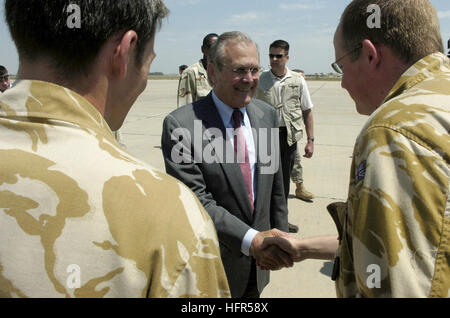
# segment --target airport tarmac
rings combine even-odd
[[[328,203],[345,200],[347,196],[353,144],[367,117],[357,114],[353,101],[337,81],[307,81],[315,108],[313,112],[314,116],[315,149],[313,158],[302,160],[305,187],[317,197],[311,202],[305,202],[294,197],[295,185],[291,182],[291,193],[288,201],[289,213],[289,222],[299,226],[298,237],[310,237],[337,233],[335,226],[326,209]],[[156,168],[164,171],[164,164],[160,146],[163,118],[176,108],[178,80],[150,80],[145,90],[129,113],[121,130],[123,142],[132,154]],[[288,269],[272,272],[270,282],[262,294],[262,298],[336,298],[334,283],[331,279],[332,262],[319,260],[306,260]],[[299,143],[299,149],[304,153],[305,140]]]

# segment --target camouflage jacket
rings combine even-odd
[[[40,81],[22,81],[0,97],[0,297],[229,297],[230,293],[220,255],[217,236],[212,221],[192,192],[178,181],[136,159],[121,148],[100,113],[82,97],[69,89]]]
[[[353,156],[347,213],[341,216],[344,226],[344,233],[339,250],[341,261],[339,277],[336,283],[338,297],[449,297],[450,288],[450,249],[450,201],[449,193],[450,171],[450,60],[442,54],[435,53],[420,60],[405,72],[389,93],[383,104],[371,116],[357,139]]]
[[[185,70],[182,74],[178,92],[179,96],[179,102],[179,106],[187,105],[207,96],[211,92],[212,88],[208,82],[208,77],[207,72],[203,66],[201,59],[200,61],[191,66]]]

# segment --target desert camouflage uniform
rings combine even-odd
[[[344,233],[339,251],[341,264],[336,286],[338,296],[351,297],[448,297],[450,290],[450,201],[449,193],[450,171],[450,70],[449,59],[442,54],[436,53],[423,58],[405,72],[390,92],[382,105],[371,116],[357,139],[354,151],[350,182],[347,214],[339,216],[344,225]]]
[[[182,74],[179,89],[179,106],[187,105],[207,96],[211,92],[212,88],[208,82],[207,72],[203,66],[201,59],[200,61],[191,66],[185,70]]]
[[[117,144],[112,133],[100,113],[81,96],[65,88],[48,83],[33,81],[21,81],[17,86],[1,96],[0,103],[0,297],[214,297],[231,296],[220,256],[217,236],[212,221],[192,192],[178,181],[132,157]]]

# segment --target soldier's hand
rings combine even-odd
[[[299,262],[307,258],[303,252],[302,254],[302,249],[301,240],[291,236],[292,237],[269,237],[264,239],[262,246],[263,249],[273,246],[278,246],[282,250],[289,254],[291,258],[294,262]]]
[[[308,141],[305,147],[305,152],[304,157],[307,158],[311,158],[313,156],[314,150],[314,143],[312,141]]]

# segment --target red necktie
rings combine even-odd
[[[237,155],[237,162],[239,163],[240,167],[246,186],[249,199],[251,204],[252,212],[254,208],[253,203],[252,176],[251,169],[248,152],[244,135],[241,123],[243,119],[243,113],[239,110],[235,109],[232,116],[233,117],[234,139],[234,150]]]

